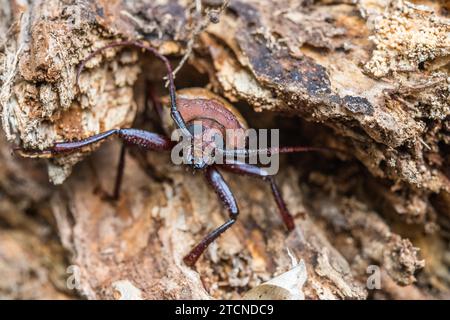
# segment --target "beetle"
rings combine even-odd
[[[214,151],[226,155],[238,155],[247,158],[256,153],[274,154],[279,153],[291,153],[313,151],[329,151],[329,148],[306,147],[299,146],[261,149],[249,149],[246,144],[244,136],[237,135],[236,140],[231,142],[231,148],[223,149],[222,145],[214,145],[217,140],[224,142],[226,129],[247,129],[248,125],[245,119],[234,106],[221,97],[204,88],[195,88],[176,90],[171,64],[166,56],[159,53],[157,49],[138,41],[116,41],[94,51],[83,60],[78,68],[76,77],[77,83],[80,75],[87,62],[96,55],[109,48],[126,46],[138,48],[151,53],[163,62],[167,70],[169,95],[167,99],[160,100],[170,107],[165,109],[155,98],[154,105],[162,121],[171,117],[171,123],[166,123],[166,130],[177,129],[181,132],[182,137],[191,139],[190,149],[187,154],[188,163],[194,170],[201,171],[212,188],[228,211],[229,217],[227,221],[209,233],[182,259],[188,266],[193,267],[199,258],[209,245],[236,222],[239,214],[239,209],[233,193],[220,172],[222,170],[237,174],[258,177],[265,181],[269,184],[279,212],[286,228],[290,232],[295,229],[294,219],[288,209],[274,177],[262,167],[234,159],[221,164],[211,164],[204,150],[212,147]],[[81,140],[56,142],[47,149],[39,150],[16,148],[23,156],[41,156],[46,155],[51,157],[62,156],[75,152],[104,140],[112,136],[116,136],[123,141],[113,195],[114,200],[119,197],[124,168],[125,150],[124,145],[135,145],[150,151],[170,151],[175,147],[176,143],[166,135],[133,128],[116,128],[86,138]]]

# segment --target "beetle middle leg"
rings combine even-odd
[[[279,210],[280,215],[288,231],[292,231],[295,227],[294,219],[289,211],[273,176],[269,175],[265,169],[257,166],[248,164],[241,162],[236,161],[236,162],[229,164],[223,164],[219,167],[234,173],[258,177],[266,181],[270,184],[271,190]]]
[[[161,127],[162,117],[162,108],[161,104],[154,91],[154,89],[150,82],[146,82],[147,91],[146,89],[145,103],[144,116],[149,120],[152,118],[147,114],[150,108],[148,103],[151,102],[154,109],[157,114],[159,121],[157,123],[158,129],[164,129]],[[122,142],[116,176],[114,186],[114,190],[112,196],[112,200],[118,200],[120,196],[120,191],[124,173],[124,169],[126,156],[126,144]]]
[[[125,165],[126,153],[126,145],[123,143],[121,143],[121,147],[119,159],[114,186],[114,190],[112,195],[112,199],[114,200],[118,200],[120,196],[120,192],[123,179]]]
[[[229,212],[229,220],[211,232],[205,237],[185,256],[183,260],[187,265],[192,267],[209,245],[236,222],[239,212],[237,204],[232,192],[220,173],[215,167],[207,167],[205,170],[205,177]]]

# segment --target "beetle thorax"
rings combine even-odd
[[[212,163],[217,158],[213,159],[217,155],[216,151],[219,149],[238,149],[245,148],[246,140],[245,130],[247,127],[247,123],[237,109],[224,99],[208,90],[201,88],[188,88],[177,91],[177,106],[193,138],[189,150],[188,157],[195,168],[201,169]],[[164,108],[167,110],[165,118],[171,123],[169,113],[169,108]],[[168,126],[169,131],[176,128]],[[165,105],[168,106],[167,99]]]
[[[197,169],[202,169],[214,162],[214,158],[217,154],[217,151],[224,148],[226,133],[223,126],[215,121],[207,118],[197,118],[187,123],[187,127],[192,136],[192,140],[187,149],[188,155],[188,161]]]

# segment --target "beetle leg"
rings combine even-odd
[[[220,173],[216,168],[212,167],[205,168],[205,177],[229,212],[229,220],[211,232],[198,243],[183,259],[186,264],[192,267],[209,245],[236,222],[239,212],[237,204],[232,192]]]
[[[77,151],[106,139],[111,136],[116,135],[124,142],[121,149],[115,185],[112,199],[118,199],[120,192],[125,162],[126,149],[125,144],[135,145],[148,150],[163,151],[171,150],[175,143],[165,136],[147,131],[132,128],[130,129],[113,129],[78,141],[68,142],[58,142],[48,149],[42,150],[28,150],[20,148],[15,150],[25,155],[33,155],[37,156],[41,155],[59,155],[68,154]]]
[[[281,217],[289,232],[295,228],[294,220],[288,209],[279,189],[273,176],[269,175],[267,171],[263,168],[253,165],[248,164],[241,162],[237,162],[230,164],[226,164],[220,165],[220,168],[235,173],[246,175],[253,176],[261,178],[269,183]]]
[[[52,154],[53,155],[68,154],[102,141],[113,135],[117,135],[124,143],[141,147],[148,150],[161,151],[166,151],[171,149],[175,143],[165,136],[147,131],[138,129],[129,128],[127,129],[114,129],[98,134],[89,137],[81,140],[69,142],[57,142],[52,146],[43,150],[32,150],[17,148],[16,151],[19,151],[26,155]]]
[[[119,161],[117,168],[116,178],[115,180],[114,189],[112,197],[113,200],[118,200],[120,196],[121,185],[123,180],[124,171],[126,154],[126,144],[122,143],[120,152]]]

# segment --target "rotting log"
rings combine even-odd
[[[212,246],[194,271],[182,264],[182,257],[201,236],[222,222],[226,214],[200,175],[194,175],[170,164],[168,155],[130,151],[127,155],[127,165],[122,198],[116,203],[105,200],[104,194],[112,189],[118,155],[118,143],[105,143],[97,151],[45,160],[51,181],[62,186],[54,187],[38,178],[44,169],[21,170],[19,160],[3,156],[5,182],[0,186],[8,199],[24,198],[23,209],[47,217],[50,212],[69,261],[80,270],[80,294],[89,298],[238,298],[262,283],[288,271],[303,259],[307,281],[297,288],[306,299],[423,298],[448,298],[450,285],[448,239],[450,211],[449,155],[450,125],[449,91],[450,21],[447,1],[332,1],[231,1],[216,23],[215,13],[222,1],[203,1],[203,15],[213,20],[201,34],[194,34],[199,21],[194,1],[76,1],[44,1],[20,2],[1,0],[0,19],[0,57],[2,125],[10,145],[2,144],[1,151],[8,156],[12,145],[44,149],[57,140],[78,139],[113,128],[135,125],[154,130],[158,125],[144,116],[146,83],[150,81],[164,95],[163,67],[149,56],[130,49],[111,49],[89,62],[76,87],[76,66],[92,51],[116,39],[144,39],[172,58],[175,66],[194,37],[192,54],[177,76],[178,87],[206,86],[238,105],[254,127],[276,127],[286,134],[288,143],[332,146],[346,151],[351,156],[309,155],[284,158],[278,178],[290,209],[296,217],[297,230],[286,236],[267,186],[249,178],[225,176],[237,194],[242,214],[238,223]],[[369,265],[381,269],[381,290],[371,290],[366,287]],[[9,218],[14,207],[6,206]]]

